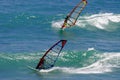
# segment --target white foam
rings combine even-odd
[[[53,68],[45,70],[42,69],[42,70],[39,71],[41,72],[47,73],[53,71],[60,69],[59,67],[53,67]]]
[[[100,56],[101,59],[94,63],[88,66],[80,68],[70,67],[55,67],[51,69],[47,70],[43,70],[40,72],[48,72],[57,71],[55,70],[60,71],[65,73],[74,74],[97,74],[98,72],[98,74],[102,73],[111,72],[115,69],[113,68],[120,68],[120,53],[104,53],[97,56]]]
[[[92,48],[88,48],[88,51],[95,50],[93,47]]]
[[[114,26],[116,25],[111,24],[111,22],[115,24],[119,23],[120,21],[120,14],[108,13],[101,13],[97,14],[93,14],[91,15],[81,16],[79,17],[76,23],[76,27],[77,25],[78,27],[88,29],[88,30],[94,28],[105,30],[109,30],[108,31],[117,29],[119,26]],[[57,21],[52,21],[52,27],[57,28],[61,28],[61,24],[62,25],[64,20],[61,20]],[[112,27],[113,26],[115,27]]]
[[[110,29],[111,26],[110,26],[110,22],[117,23],[120,22],[120,14],[113,14],[113,13],[99,13],[99,14],[94,14],[89,16],[83,16],[83,17],[79,17],[79,19],[76,24],[77,26],[79,26],[79,27],[87,27],[88,26],[89,27],[90,24],[91,26],[98,28],[98,29],[104,29],[104,30],[107,30]],[[116,27],[113,27],[116,28]],[[110,27],[109,26],[110,26]]]
[[[62,24],[63,24],[64,20],[61,20],[57,21],[52,21],[52,27],[57,28],[61,28]]]

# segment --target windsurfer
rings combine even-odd
[[[44,69],[45,70],[45,69],[49,69],[52,68],[55,65],[55,63],[57,60],[58,59],[59,55],[63,48],[64,47],[67,41],[67,40],[61,40],[56,43],[50,49],[47,50],[46,53],[42,56],[42,58],[41,57],[39,63],[37,64],[36,69],[39,69],[39,70]],[[51,54],[53,54],[54,55],[55,54],[55,56],[53,56]],[[59,48],[58,50],[55,49]],[[60,48],[59,47],[60,47]],[[57,54],[57,55],[56,55]]]
[[[81,0],[85,3],[83,4],[87,4],[87,1],[85,0]]]
[[[66,27],[67,25],[67,21],[69,17],[68,14],[65,19],[64,23],[62,27],[62,29]]]
[[[87,4],[87,0],[82,0],[79,2],[80,3],[76,5],[72,10],[66,17],[63,24],[61,29],[66,29],[64,28],[69,27],[74,26],[80,14],[86,6]]]
[[[41,60],[37,67],[35,68],[38,69],[44,69],[44,65],[45,59],[43,58],[41,58]],[[39,65],[40,65],[40,66],[39,67]]]
[[[44,57],[43,59],[42,57],[40,64],[41,64],[39,68],[41,69],[45,69],[44,65],[45,61]]]

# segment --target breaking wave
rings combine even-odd
[[[95,48],[90,48],[86,51],[72,51],[62,52],[57,62],[54,67],[48,70],[42,70],[39,72],[47,73],[45,72],[50,73],[58,72],[61,73],[78,74],[90,74],[103,73],[110,72],[119,71],[120,67],[120,52],[99,52],[95,50],[93,49]],[[27,53],[19,54],[6,54],[2,53],[1,55],[0,53],[0,62],[1,70],[3,70],[7,68],[10,69],[13,69],[17,67],[21,69],[21,68],[26,69],[28,65],[32,66],[34,69],[36,66],[36,65],[38,62],[43,53],[33,53],[27,54],[29,53],[25,54]],[[9,65],[9,68],[8,67]]]
[[[84,28],[88,30],[92,30],[99,29],[108,31],[112,31],[117,29],[120,27],[117,25],[120,25],[120,14],[108,13],[98,13],[100,14],[96,14],[81,16],[79,17],[77,22],[76,25],[77,27]],[[60,28],[64,20],[60,20],[58,21],[53,21],[52,23],[52,27],[59,28]]]
[[[99,74],[109,72],[113,72],[118,69],[120,68],[120,53],[102,53],[104,54],[100,54],[98,55],[102,58],[98,60],[90,65],[89,65],[85,67],[76,67],[78,68],[72,67],[55,67],[51,69],[47,70],[43,70],[40,72],[53,72],[57,71],[66,73],[75,74]]]

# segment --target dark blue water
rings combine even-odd
[[[0,80],[43,80],[86,80],[90,79],[95,80],[120,80],[119,74],[120,70],[120,4],[120,0],[99,0],[101,1],[95,0],[88,0],[88,4],[80,16],[75,26],[64,30],[65,31],[60,31],[61,25],[65,17],[78,2],[81,2],[78,0],[74,0],[76,1],[71,0],[67,1],[63,0],[28,0],[30,1],[22,0],[1,0],[0,3],[0,59]],[[60,39],[64,39],[69,40],[65,47],[60,56],[54,68],[48,70],[44,70],[40,72],[37,72],[28,68],[28,65],[35,67],[38,62],[40,57],[44,54],[47,49]]]

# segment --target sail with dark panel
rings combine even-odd
[[[36,65],[36,69],[47,69],[52,68],[55,64],[55,63],[57,60],[60,54],[60,53],[65,45],[67,41],[68,40],[61,40],[56,43],[48,50],[46,52],[40,60],[37,66]]]

